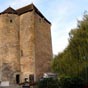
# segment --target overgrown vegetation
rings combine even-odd
[[[75,77],[65,76],[66,77],[61,77],[60,79],[46,78],[43,79],[38,82],[38,88],[83,88],[84,87],[84,83],[83,79],[79,77]]]
[[[59,84],[58,79],[48,78],[43,78],[45,79],[40,80],[38,84],[38,88],[59,88]]]
[[[88,14],[84,14],[83,19],[82,21],[78,21],[78,23],[77,28],[71,30],[69,34],[69,44],[65,50],[61,53],[60,53],[53,59],[52,66],[54,72],[58,73],[59,77],[67,76],[74,77],[74,76],[76,77],[80,77],[84,79],[86,84],[87,82],[88,84]]]
[[[60,87],[63,88],[83,88],[84,84],[83,78],[82,80],[80,77],[62,77],[60,80]]]

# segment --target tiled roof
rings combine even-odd
[[[16,10],[19,15],[21,15],[22,14],[33,10],[45,20],[50,24],[51,24],[42,14],[34,5],[35,4],[32,4],[28,5],[19,9]]]
[[[6,13],[13,14],[17,14],[17,12],[12,8],[10,7],[8,8],[1,13],[2,14]]]
[[[45,20],[50,24],[51,24],[42,14],[34,5],[35,4],[31,4],[29,5],[28,5],[24,7],[20,8],[16,10],[14,10],[14,9],[10,7],[5,10],[1,13],[0,14],[8,13],[11,14],[15,14],[19,15],[23,14],[27,12],[29,12],[33,10]]]
[[[33,4],[29,4],[31,5],[28,5],[24,7],[20,8],[16,10],[19,16],[20,15],[22,14],[33,10]]]

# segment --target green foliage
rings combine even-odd
[[[77,77],[62,77],[60,80],[60,84],[61,88],[83,88],[84,84],[83,80],[81,78]]]
[[[79,75],[81,76],[79,77],[82,77],[85,81],[85,85],[88,84],[88,66],[84,66],[86,67],[81,71]]]
[[[60,77],[65,76],[73,76],[71,77],[76,76],[80,76],[84,78],[88,83],[88,79],[85,78],[88,77],[88,71],[86,71],[86,69],[88,66],[88,15],[86,14],[85,13],[82,21],[78,21],[78,23],[77,28],[71,30],[69,34],[69,44],[65,50],[61,53],[56,56],[55,57],[52,62],[52,65],[53,71],[58,73]],[[85,77],[83,76],[86,75]]]
[[[49,78],[45,78],[41,80],[40,80],[38,84],[38,88],[59,88],[59,84],[57,79]]]

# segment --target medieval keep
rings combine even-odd
[[[14,84],[12,83],[17,83],[21,82],[26,78],[37,80],[42,77],[44,73],[49,72],[51,71],[50,66],[52,55],[52,51],[51,36],[51,32],[50,28],[51,24],[41,13],[33,4],[30,4],[30,5],[23,7],[19,9],[15,10],[14,9],[10,7],[8,8],[4,11],[0,13],[0,81],[9,81],[9,83]]]

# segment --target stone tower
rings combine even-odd
[[[44,73],[49,72],[50,72],[51,68],[50,69],[50,64],[52,56],[52,51],[51,36],[51,32],[50,28],[51,24],[41,13],[33,4],[30,4],[30,5],[23,7],[19,9],[15,10],[14,9],[10,7],[6,9],[6,10],[1,13],[0,14],[0,80],[3,81],[8,81],[11,83],[18,83],[23,81],[25,77],[30,79],[30,77],[35,80],[37,80],[42,77]]]

